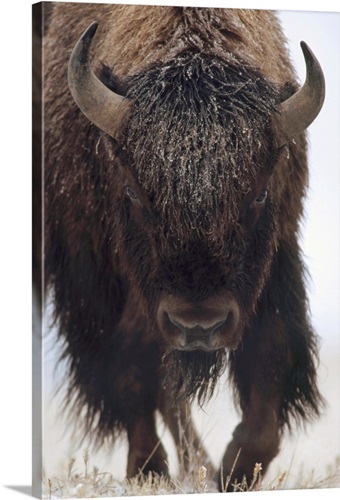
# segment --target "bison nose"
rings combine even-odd
[[[228,296],[221,299],[212,299],[196,303],[187,302],[172,296],[164,298],[159,305],[157,316],[158,325],[163,338],[170,348],[185,350],[214,350],[222,348],[234,348],[239,340],[240,311],[236,301]]]
[[[227,315],[220,320],[214,321],[212,325],[205,322],[201,324],[196,322],[194,318],[190,321],[185,321],[181,318],[177,319],[171,315],[168,315],[170,323],[174,330],[178,335],[178,340],[181,347],[189,350],[200,349],[205,349],[213,347],[212,337],[215,331],[223,325],[227,319]]]

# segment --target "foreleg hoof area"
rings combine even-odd
[[[167,456],[161,443],[156,450],[152,453],[131,452],[129,455],[128,462],[127,475],[128,479],[136,478],[142,482],[149,477],[169,477],[169,474],[167,460]]]

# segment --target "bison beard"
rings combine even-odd
[[[191,400],[196,396],[199,405],[203,406],[205,402],[211,398],[216,387],[216,383],[225,370],[227,358],[224,350],[220,350],[211,352],[196,351],[192,352],[174,350],[164,356],[162,362],[165,374],[163,383],[167,392],[169,390],[169,403],[170,405],[180,401]]]
[[[309,323],[303,268],[297,237],[307,179],[306,144],[302,133],[283,147],[273,120],[281,106],[296,89],[280,30],[273,16],[264,13],[265,27],[252,25],[254,13],[241,12],[239,21],[237,11],[229,11],[209,9],[162,9],[174,27],[171,57],[149,59],[152,63],[118,75],[111,75],[112,60],[97,73],[106,87],[127,97],[132,106],[120,125],[119,138],[105,136],[77,110],[66,87],[65,69],[69,52],[78,35],[75,26],[79,14],[71,16],[74,33],[63,35],[59,25],[67,24],[56,6],[48,37],[61,43],[57,50],[46,49],[46,93],[45,120],[46,208],[45,212],[47,285],[52,289],[60,337],[65,341],[64,357],[69,360],[69,401],[87,410],[86,433],[95,430],[99,438],[127,433],[129,442],[128,477],[137,474],[152,452],[156,450],[144,471],[167,473],[165,452],[156,435],[155,412],[159,408],[178,445],[177,406],[183,422],[183,400],[196,398],[202,406],[212,395],[218,379],[228,365],[236,397],[242,411],[242,420],[235,430],[222,462],[225,475],[230,472],[239,448],[243,448],[233,475],[239,479],[252,477],[254,462],[262,462],[263,472],[278,451],[282,429],[294,418],[304,420],[319,413],[322,402],[316,383],[317,339]],[[210,352],[170,350],[160,332],[156,309],[165,294],[194,305],[228,295],[242,317],[239,341],[228,355],[224,347]],[[272,75],[262,71],[266,61],[256,61],[258,44],[272,32],[274,23],[278,33],[261,51],[275,50]],[[124,28],[125,8],[115,7]],[[268,189],[268,199],[263,203],[255,200]],[[130,22],[135,22],[136,12],[133,7]],[[160,42],[157,50],[167,46],[167,40]],[[229,43],[238,50],[224,50]],[[142,16],[144,7],[135,7]],[[105,64],[107,53],[99,57]],[[247,39],[247,28],[254,31]],[[157,17],[157,8],[150,13]]]

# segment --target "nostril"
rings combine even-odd
[[[184,347],[186,344],[186,335],[185,328],[181,323],[177,321],[173,318],[167,313],[165,313],[165,320],[167,324],[169,329],[171,332],[175,337],[179,347]]]
[[[177,329],[179,329],[184,335],[186,332],[187,328],[177,320],[172,317],[172,316],[168,314],[168,318],[170,323]]]
[[[228,313],[224,319],[218,322],[209,329],[209,332],[212,334],[221,327],[227,322],[230,315],[230,313]]]

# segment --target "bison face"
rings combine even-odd
[[[128,100],[134,104],[125,124],[120,140],[121,179],[119,188],[124,195],[119,233],[125,235],[121,259],[126,262],[125,269],[145,300],[154,330],[169,349],[210,351],[226,348],[235,349],[241,340],[244,327],[250,320],[268,274],[275,244],[275,213],[272,193],[267,196],[277,155],[271,125],[271,118],[276,108],[277,91],[253,70],[237,67],[213,57],[191,52],[182,55],[170,65],[159,65],[126,81]]]
[[[264,77],[259,70],[229,54],[203,53],[194,46],[164,62],[160,61],[137,74],[118,81],[116,77],[106,82],[94,75],[90,67],[89,49],[97,27],[95,22],[80,39],[71,56],[69,67],[69,86],[74,99],[91,121],[119,142],[120,165],[113,196],[116,218],[114,226],[116,245],[120,263],[134,290],[144,299],[150,324],[168,347],[177,350],[217,350],[236,347],[240,341],[245,324],[249,323],[269,274],[276,243],[277,212],[283,187],[273,173],[278,149],[305,130],[321,109],[324,97],[324,82],[320,66],[306,45],[302,45],[307,67],[307,78],[304,86],[283,102],[281,89]]]

